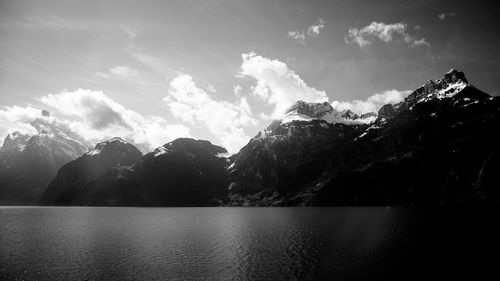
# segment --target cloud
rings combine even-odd
[[[413,47],[420,46],[431,46],[424,38],[416,39],[407,32],[407,25],[403,23],[386,24],[381,22],[372,22],[371,24],[360,29],[351,27],[348,32],[348,34],[345,39],[346,43],[351,44],[356,44],[361,47],[365,47],[370,45],[377,39],[383,42],[390,42],[394,41],[399,42],[403,42]]]
[[[7,106],[0,109],[0,146],[3,145],[3,142],[6,136],[10,133],[17,131],[24,134],[36,134],[37,130],[29,124],[31,122],[37,118],[42,117],[40,110],[30,106],[25,107],[15,106],[11,107]]]
[[[138,75],[139,73],[138,71],[132,68],[125,66],[117,66],[112,68],[111,68],[106,72],[98,72],[97,71],[96,76],[106,79],[111,79],[116,78],[120,79],[134,77]]]
[[[127,108],[106,96],[103,92],[81,89],[72,92],[64,91],[58,94],[49,94],[40,98],[42,103],[51,107],[63,116],[71,129],[76,132],[85,132],[80,134],[84,139],[91,140],[100,140],[118,136],[126,139],[138,144],[144,144],[151,149],[162,145],[167,142],[179,137],[189,136],[189,128],[176,124],[170,124],[162,118],[153,116],[145,117],[134,111]]]
[[[298,42],[302,44],[305,44],[305,34],[304,32],[294,31],[289,31],[287,36]]]
[[[308,102],[321,102],[328,101],[325,91],[320,91],[307,85],[294,71],[290,70],[286,64],[277,60],[272,60],[252,53],[241,54],[243,60],[239,74],[242,78],[246,76],[256,79],[256,85],[252,87],[252,94],[270,105],[274,107],[273,111],[270,115],[271,118],[280,119],[283,115],[286,109],[295,103],[296,101],[301,100]]]
[[[170,109],[173,115],[179,118],[183,121],[195,125],[203,125],[213,134],[217,137],[222,144],[229,152],[234,153],[247,143],[250,138],[245,132],[243,127],[256,124],[256,120],[252,116],[251,109],[246,98],[240,97],[238,103],[231,103],[224,101],[216,101],[204,90],[197,86],[190,75],[184,74],[178,74],[178,76],[170,82],[168,94],[163,100]]]
[[[318,37],[321,31],[324,27],[324,22],[323,20],[320,16],[315,23],[313,25],[309,26],[306,32],[296,30],[294,31],[288,31],[288,37],[291,38],[297,42],[301,44],[305,45],[306,41],[306,36],[311,37]]]
[[[162,75],[169,73],[174,72],[163,59],[147,54],[143,52],[133,44],[129,44],[128,46],[123,49],[123,52],[133,58],[137,61]]]
[[[457,13],[455,12],[450,12],[448,13],[440,13],[438,16],[438,17],[440,20],[444,20],[448,17],[452,17],[457,15]]]
[[[241,95],[241,93],[243,89],[241,85],[236,85],[235,87],[234,85],[233,91],[236,97],[240,97]]]
[[[113,68],[112,68],[108,71],[111,73],[116,75],[125,77],[136,76],[138,75],[138,71],[129,67],[123,66],[118,66]]]
[[[26,17],[27,21],[21,24],[24,28],[33,29],[49,29],[63,31],[72,31],[87,30],[90,28],[89,25],[82,22],[77,22],[68,20],[46,12],[38,11],[38,14]]]
[[[214,86],[210,84],[207,86],[207,88],[208,90],[213,93],[216,93],[216,90]]]
[[[138,33],[128,26],[122,23],[120,23],[119,26],[127,36],[128,39],[131,40],[132,40],[138,37]]]
[[[365,100],[354,100],[349,102],[341,101],[334,101],[330,104],[338,111],[350,110],[355,113],[360,114],[370,112],[377,112],[383,105],[388,104],[395,104],[403,101],[406,96],[412,92],[410,91],[399,91],[394,89],[392,90],[386,91],[383,93],[377,93],[369,97]]]
[[[320,16],[316,22],[315,24],[311,25],[308,29],[307,34],[310,36],[318,36],[320,32],[324,27],[324,22],[322,18]]]

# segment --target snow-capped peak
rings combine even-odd
[[[439,99],[439,100],[452,97],[459,93],[468,86],[470,86],[463,72],[452,69],[444,74],[443,78],[436,80],[430,80],[424,85],[418,88],[405,99],[405,103],[410,107],[417,103],[420,103],[435,99]]]
[[[284,117],[281,121],[282,125],[288,123],[295,121],[304,121],[309,122],[313,120],[323,120],[331,124],[339,123],[344,124],[356,124],[369,123],[374,120],[373,116],[364,116],[367,118],[361,118],[356,114],[349,110],[341,112],[338,111],[333,108],[330,103],[326,102],[322,103],[309,103],[302,101],[298,101],[287,110]]]
[[[161,146],[155,149],[153,152],[154,157],[157,157],[161,155],[166,154],[172,151],[173,151],[171,142],[162,146]]]
[[[86,153],[87,155],[91,155],[92,156],[100,154],[105,147],[109,145],[114,145],[118,144],[122,145],[129,144],[122,139],[118,137],[116,137],[112,138],[112,139],[98,143],[96,145],[94,149]]]

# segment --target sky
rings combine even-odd
[[[279,119],[287,108],[296,101],[321,102],[328,101],[338,110],[350,109],[358,113],[376,111],[382,104],[399,102],[413,90],[431,79],[440,79],[451,67],[464,71],[470,83],[492,95],[500,95],[500,46],[498,9],[493,1],[411,1],[405,0],[383,1],[292,1],[190,0],[172,1],[122,0],[104,1],[84,0],[48,1],[0,0],[0,143],[9,132],[16,130],[28,133],[33,129],[27,123],[40,115],[40,108],[51,112],[51,121],[65,124],[88,140],[96,141],[118,136],[152,149],[182,136],[208,140],[235,153],[274,119]]]

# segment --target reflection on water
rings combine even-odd
[[[381,279],[418,280],[460,272],[460,263],[474,269],[479,266],[477,255],[495,248],[493,232],[484,234],[488,225],[482,214],[467,214],[458,211],[446,212],[442,210],[422,211],[388,208],[87,208],[70,207],[50,208],[24,208],[9,207],[0,209],[0,279],[55,280],[356,280]],[[479,258],[481,269],[488,270],[487,263]]]

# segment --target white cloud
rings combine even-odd
[[[445,20],[446,18],[455,16],[458,14],[455,12],[451,12],[447,13],[440,13],[438,16],[439,19],[441,20]]]
[[[106,79],[108,79],[119,78],[117,79],[128,78],[133,77],[138,75],[139,73],[138,71],[132,68],[125,66],[117,66],[112,68],[111,68],[106,72],[98,72],[97,71],[96,76]]]
[[[216,93],[216,90],[214,86],[210,84],[207,86],[207,88],[208,90],[213,93]]]
[[[320,16],[315,23],[313,25],[309,26],[306,32],[296,30],[294,31],[288,31],[288,37],[291,38],[297,42],[301,44],[305,45],[306,41],[306,36],[313,37],[317,37],[325,26],[323,20]]]
[[[217,101],[210,97],[206,91],[196,86],[191,76],[184,74],[179,74],[176,78],[171,81],[168,94],[163,100],[169,107],[173,115],[188,123],[204,125],[209,131],[217,137],[222,144],[229,152],[234,153],[247,143],[250,138],[245,132],[243,127],[256,124],[256,120],[252,116],[251,110],[246,98],[241,97],[238,103],[231,103],[224,101]]]
[[[328,101],[325,91],[320,91],[307,85],[294,71],[290,70],[286,64],[280,61],[268,59],[251,52],[252,53],[242,54],[243,61],[240,70],[240,76],[246,76],[254,78],[258,84],[252,87],[252,94],[274,107],[270,117],[276,119],[280,119],[283,115],[286,109],[295,103],[296,101],[301,100],[308,102],[321,102]]]
[[[119,66],[109,69],[109,72],[116,75],[125,77],[136,76],[138,75],[138,71],[129,67],[125,66]]]
[[[362,47],[371,45],[373,41],[377,39],[383,42],[390,42],[394,41],[399,42],[403,42],[413,47],[425,45],[430,47],[430,45],[424,38],[416,39],[407,32],[407,25],[403,23],[386,24],[381,22],[372,22],[371,24],[360,29],[351,27],[348,32],[348,34],[345,39],[346,43],[351,44],[356,44]]]
[[[302,44],[305,44],[305,33],[297,31],[289,31],[287,36],[298,42]]]
[[[322,17],[318,18],[317,22],[309,27],[307,33],[310,36],[318,36],[320,32],[324,27],[324,22],[322,18],[320,18]]]
[[[236,97],[240,97],[241,95],[242,90],[243,90],[242,86],[238,85],[236,85],[235,87],[234,85],[233,91]]]
[[[2,146],[5,138],[8,134],[16,131],[20,132],[24,134],[36,134],[37,130],[32,126],[29,123],[37,118],[42,117],[41,110],[35,108],[30,106],[24,107],[15,106],[9,107],[7,106],[0,110],[0,146]]]
[[[122,23],[120,23],[119,26],[127,36],[128,39],[131,40],[135,39],[138,35],[138,33],[128,26]]]
[[[355,113],[360,114],[370,112],[377,112],[383,105],[388,104],[395,104],[403,101],[406,96],[412,92],[410,91],[406,91],[390,90],[383,93],[377,93],[369,97],[365,100],[354,100],[349,102],[341,101],[334,101],[330,104],[338,111],[343,111],[348,109],[353,111]]]
[[[64,91],[58,94],[49,94],[40,98],[41,102],[52,107],[65,117],[70,128],[75,132],[79,132],[82,137],[88,140],[100,140],[118,136],[129,140],[137,144],[146,144],[151,149],[164,144],[178,137],[189,136],[189,128],[181,125],[170,124],[162,118],[153,116],[149,117],[145,117],[134,111],[126,108],[122,105],[111,99],[101,92],[97,91],[79,89],[73,92]]]

